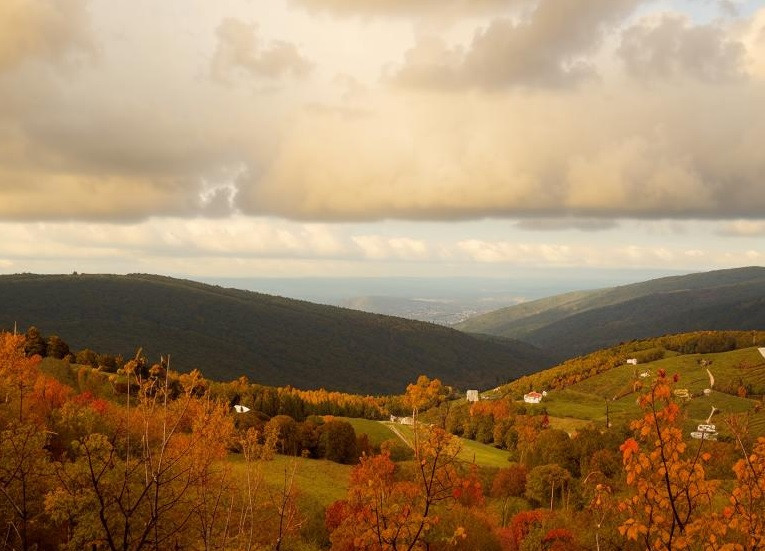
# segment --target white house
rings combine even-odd
[[[467,390],[466,397],[467,401],[470,402],[478,402],[479,400],[479,395],[478,390]]]
[[[533,391],[524,395],[523,400],[524,398],[524,402],[529,403],[540,403],[543,397],[544,396],[540,393]]]
[[[414,421],[412,417],[411,416],[407,417],[399,417],[392,415],[390,417],[390,422],[395,423],[406,425],[413,425]]]
[[[626,360],[626,364],[631,365],[637,365],[638,361],[636,358],[630,358]]]

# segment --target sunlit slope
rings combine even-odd
[[[705,422],[714,407],[718,410],[712,418],[724,435],[726,431],[724,420],[727,415],[744,415],[754,434],[765,434],[765,410],[761,402],[765,389],[765,360],[755,347],[721,353],[677,355],[637,365],[621,365],[559,389],[550,389],[541,404],[551,416],[590,420],[603,424],[607,414],[611,423],[623,423],[636,418],[640,415],[636,401],[642,389],[649,387],[653,378],[662,370],[669,376],[678,375],[677,389],[687,389],[692,398],[678,400],[686,415],[686,427],[689,431],[699,423]],[[712,373],[714,383],[712,387],[709,373]],[[704,395],[704,389],[710,389],[711,393]]]
[[[266,295],[159,276],[137,274],[124,276],[104,275],[73,275],[51,276],[27,275],[0,276],[0,328],[37,326],[44,334],[59,334],[75,350],[86,347],[102,352],[132,356],[139,345],[153,362],[162,354],[171,354],[171,368],[182,371],[199,367],[208,379],[231,380],[245,374],[253,381],[271,385],[332,389],[368,393],[399,393],[421,373],[442,379],[444,383],[464,388],[485,388],[552,364],[541,352],[529,345],[498,339],[478,338],[441,326]]]
[[[483,333],[521,339],[540,347],[560,360],[626,341],[664,334],[701,330],[765,329],[765,267],[750,267],[658,279],[614,288],[564,294],[503,309],[473,318],[457,326],[461,330],[473,333]]]

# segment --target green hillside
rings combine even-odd
[[[765,409],[762,402],[765,396],[765,360],[756,346],[731,351],[703,354],[679,354],[668,351],[664,358],[635,365],[623,364],[588,376],[588,361],[580,357],[580,365],[584,378],[575,383],[550,387],[544,386],[558,379],[553,374],[560,366],[499,388],[496,395],[509,394],[516,398],[528,387],[548,391],[540,406],[551,416],[593,421],[601,425],[605,424],[607,410],[610,423],[625,423],[638,417],[641,411],[636,403],[640,390],[635,387],[636,381],[646,387],[660,370],[680,376],[675,388],[688,390],[692,398],[678,400],[687,416],[685,428],[689,431],[707,419],[714,406],[717,410],[713,418],[722,434],[727,433],[722,420],[728,415],[744,415],[753,435],[765,435]],[[709,372],[713,374],[714,383],[709,394],[705,396],[704,389],[710,388]],[[609,351],[600,351],[590,356],[604,355]]]
[[[664,278],[613,288],[564,294],[503,309],[470,319],[456,327],[460,330],[501,336],[523,340],[541,348],[560,360],[630,340],[665,334],[702,330],[727,330],[760,329],[765,327],[765,267],[751,267]]]
[[[43,334],[58,334],[75,350],[83,348],[132,356],[139,345],[153,362],[162,354],[170,354],[173,368],[182,372],[198,367],[210,379],[231,380],[245,374],[253,381],[271,385],[329,389],[365,393],[399,393],[421,373],[456,387],[486,387],[553,364],[540,351],[529,345],[501,339],[478,338],[441,326],[367,313],[154,275],[24,275],[0,276],[0,328],[37,326]]]

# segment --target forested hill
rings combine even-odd
[[[503,309],[470,319],[456,327],[467,332],[490,334],[523,340],[541,348],[559,360],[583,354],[624,341],[667,334],[703,330],[744,330],[765,328],[765,267],[749,267],[657,279],[625,286],[564,294]]]
[[[21,331],[34,324],[43,334],[55,334],[67,341],[73,351],[86,347],[102,352],[132,356],[140,346],[150,361],[157,361],[160,354],[170,354],[173,370],[200,369],[208,379],[229,380],[245,375],[257,383],[369,393],[399,393],[421,373],[461,388],[485,388],[549,366],[553,363],[535,347],[510,340],[480,338],[432,324],[367,313],[154,275],[22,275],[0,275],[0,329],[12,329],[15,322]]]

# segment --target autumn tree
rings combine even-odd
[[[448,389],[444,387],[439,379],[430,379],[424,375],[420,375],[415,383],[408,385],[406,390],[404,403],[411,408],[413,417],[416,421],[417,413],[421,410],[435,406],[445,399],[448,394]]]
[[[76,441],[72,460],[55,463],[57,483],[46,498],[46,510],[52,519],[65,525],[69,536],[64,545],[70,549],[83,549],[93,545],[121,551],[168,547],[183,541],[186,535],[183,531],[195,511],[192,498],[196,488],[210,480],[210,470],[215,461],[223,457],[232,427],[227,408],[196,395],[199,385],[198,376],[184,377],[184,394],[180,400],[170,400],[168,380],[142,380],[132,361],[125,365],[127,375],[136,377],[140,389],[135,407],[124,410],[112,434],[93,433],[83,435]]]
[[[77,364],[84,365],[88,365],[94,368],[98,367],[98,354],[92,350],[85,348],[78,351],[75,355],[75,360]]]
[[[51,335],[48,339],[46,345],[46,352],[48,356],[58,359],[63,359],[70,354],[70,349],[67,343],[57,335]]]
[[[43,510],[43,497],[49,471],[48,466],[47,437],[44,415],[33,407],[38,401],[35,391],[39,392],[44,386],[37,383],[43,378],[38,370],[39,356],[27,357],[25,349],[26,337],[3,332],[0,336],[0,433],[0,521],[6,533],[5,538],[6,543],[26,550],[34,545],[32,536],[42,531],[37,521]]]
[[[355,430],[351,424],[345,421],[337,420],[332,420],[323,424],[320,429],[319,444],[319,455],[331,461],[349,464],[356,463],[358,459],[358,450]]]
[[[8,406],[15,402],[15,415],[19,421],[23,420],[25,413],[25,398],[32,388],[39,374],[37,367],[41,359],[39,355],[27,356],[25,337],[3,332],[0,336],[0,388],[3,392],[4,405]]]
[[[542,430],[541,425],[541,419],[535,416],[521,415],[517,415],[514,429],[517,435],[516,444],[518,455],[518,459],[521,463],[525,463],[527,454],[533,449],[537,438]]]
[[[549,513],[542,510],[533,510],[529,511],[522,511],[515,515],[511,520],[509,530],[510,548],[514,550],[520,549],[530,532],[536,527],[540,527],[543,521]]]
[[[600,473],[593,471],[586,476],[582,483],[589,492],[590,498],[586,508],[589,513],[589,518],[594,524],[596,550],[600,551],[601,547],[600,545],[601,531],[604,527],[606,520],[612,512],[614,506],[614,502],[611,487],[607,484],[597,481],[605,477]],[[586,486],[589,481],[591,486]]]
[[[728,549],[732,551],[752,551],[765,549],[765,437],[759,437],[753,446],[751,450],[747,450],[740,435],[736,433],[736,439],[741,448],[742,457],[734,466],[735,483],[729,497],[729,506],[724,509],[721,520],[716,527],[722,532],[727,532]]]
[[[45,357],[47,354],[47,346],[45,338],[43,337],[38,328],[34,326],[30,326],[27,330],[24,336],[24,351],[26,355],[30,357],[35,356]]]
[[[697,540],[705,540],[709,523],[700,512],[711,505],[716,486],[705,478],[704,463],[710,459],[710,454],[703,451],[703,440],[691,448],[684,441],[681,428],[680,409],[672,394],[672,382],[661,369],[647,393],[640,397],[640,403],[644,416],[630,424],[636,436],[627,439],[621,447],[627,483],[632,493],[619,504],[628,517],[618,529],[628,540],[639,540],[647,550],[687,549]]]
[[[550,510],[553,510],[555,494],[557,489],[562,503],[564,502],[565,494],[571,480],[571,473],[564,468],[556,464],[548,464],[535,467],[529,472],[526,482],[526,490],[525,495],[529,498],[541,504],[549,500]]]
[[[412,471],[402,480],[397,480],[394,474],[396,467],[386,452],[375,456],[363,456],[358,466],[352,471],[348,497],[343,505],[334,505],[333,510],[343,510],[347,515],[340,523],[328,528],[334,528],[331,535],[333,549],[404,550],[427,549],[427,537],[433,526],[440,521],[435,509],[439,503],[455,500],[455,490],[462,487],[457,469],[458,440],[439,428],[429,428],[419,443],[418,459]]]
[[[43,527],[37,522],[43,511],[42,498],[47,487],[47,479],[50,471],[47,451],[45,450],[46,434],[33,424],[21,422],[13,419],[0,431],[0,516],[3,528],[7,531],[5,542],[19,541],[20,548],[24,550],[31,548],[31,536]]]
[[[566,469],[571,473],[575,475],[579,475],[579,466],[576,455],[576,450],[569,436],[565,431],[557,429],[546,429],[540,431],[536,439],[528,445],[528,452],[524,461],[527,467],[531,468],[547,464],[555,463]]]
[[[502,499],[502,507],[501,526],[505,526],[507,518],[507,509],[509,501],[512,497],[520,497],[524,495],[526,488],[527,470],[525,466],[520,464],[514,464],[498,470],[494,478],[491,492],[493,497]]]

